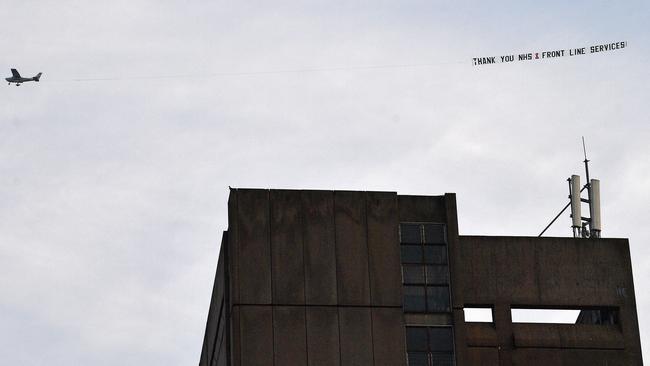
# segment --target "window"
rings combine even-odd
[[[608,325],[614,325],[618,323],[618,309],[610,308],[603,308],[599,309],[585,309],[581,310],[576,321],[576,324]]]
[[[465,322],[474,322],[493,323],[493,315],[492,308],[488,307],[466,307],[463,309],[464,313],[464,318]]]
[[[401,245],[401,255],[402,263],[418,263],[418,264],[423,262],[423,249],[421,245]]]
[[[449,284],[449,272],[447,266],[433,265],[426,265],[426,284],[436,284],[438,285]]]
[[[404,308],[405,312],[425,312],[426,310],[425,290],[424,286],[403,286],[404,296]]]
[[[446,246],[442,245],[427,245],[423,247],[424,257],[424,262],[434,264],[441,264],[445,265],[448,263],[447,256],[447,250]]]
[[[454,352],[453,331],[451,327],[409,327],[406,328],[406,337],[408,361],[409,366],[436,366],[440,365],[447,366],[453,366],[454,360]]]
[[[425,267],[418,264],[414,265],[410,264],[405,264],[402,266],[403,282],[405,284],[417,284],[421,285],[426,283],[425,280]],[[426,278],[428,279],[428,275]]]
[[[450,312],[449,275],[445,228],[445,224],[434,224],[404,223],[400,226],[402,277],[404,288],[404,312],[422,313],[429,312],[429,313]]]
[[[582,324],[605,325],[613,325],[618,323],[618,311],[614,308],[586,308],[560,309],[546,308],[538,309],[523,307],[519,308],[513,307],[511,310],[512,323],[535,323],[558,324]]]
[[[421,233],[421,224],[400,224],[400,240],[402,244],[419,244],[422,242],[421,239],[422,234]]]
[[[402,273],[404,302],[404,313],[451,313],[450,294],[450,281],[446,234],[446,228],[444,224],[429,223],[401,223],[400,228]],[[453,328],[447,325],[443,326],[430,325],[424,326],[406,326],[407,353],[409,366],[454,366],[454,356]]]
[[[445,224],[423,224],[424,234],[424,242],[428,244],[442,244],[442,245],[446,244],[445,233]]]
[[[440,312],[451,312],[450,305],[449,290],[448,286],[427,286],[426,289],[427,296],[426,300],[427,304],[427,312],[433,313]]]

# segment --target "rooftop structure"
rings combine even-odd
[[[228,230],[224,231],[200,361],[200,366],[334,366],[340,366],[536,365],[642,365],[634,287],[627,239],[592,238],[461,236],[458,232],[455,194],[432,196],[408,196],[385,192],[231,189],[228,205]],[[522,310],[529,315],[541,313],[575,314],[569,322],[559,323],[553,316],[523,321],[517,317]],[[478,322],[471,318],[474,312],[485,314]]]

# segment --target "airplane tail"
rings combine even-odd
[[[42,74],[42,72],[40,72],[35,76],[33,77],[34,81],[39,82],[40,80],[40,78]]]

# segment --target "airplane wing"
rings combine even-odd
[[[12,74],[14,78],[19,78],[21,77],[19,73],[16,69],[11,69]]]

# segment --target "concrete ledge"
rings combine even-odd
[[[592,349],[624,349],[624,340],[623,335],[619,329],[615,326],[572,324],[536,324],[522,323],[520,324],[513,324],[514,346],[518,348],[569,348]]]

